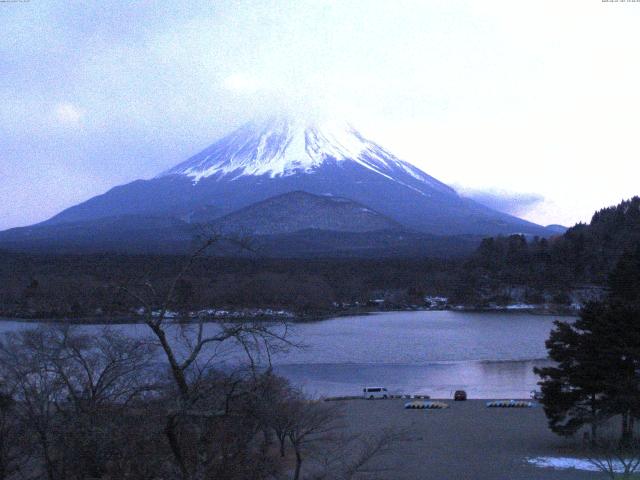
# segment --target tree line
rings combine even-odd
[[[335,304],[366,304],[367,300],[392,293],[395,301],[421,304],[424,294],[446,295],[455,281],[457,260],[422,259],[250,259],[199,257],[188,274],[183,276],[176,290],[177,305],[196,311],[205,308],[283,308],[302,314],[326,313],[332,310]],[[159,289],[166,289],[186,260],[186,256],[158,255],[139,256],[113,254],[91,255],[35,255],[0,252],[0,316],[34,318],[63,318],[76,319],[90,317],[116,318],[130,316],[132,310],[141,306],[136,299],[126,295],[119,287],[123,283],[148,279]]]
[[[203,308],[284,308],[303,314],[329,313],[335,304],[364,304],[372,298],[388,297],[396,305],[421,305],[424,295],[449,297],[452,303],[480,307],[492,304],[506,304],[515,300],[534,304],[549,303],[563,305],[569,304],[571,289],[580,284],[606,285],[609,274],[623,254],[640,241],[640,198],[635,197],[616,206],[597,211],[589,224],[578,224],[563,234],[549,239],[516,235],[483,239],[474,255],[463,259],[404,258],[360,259],[356,258],[294,259],[214,257],[215,247],[205,256],[199,257],[177,287],[178,303],[190,306],[193,311]],[[117,286],[132,279],[150,278],[159,288],[167,288],[169,282],[179,271],[187,257],[179,255],[128,255],[111,253],[74,255],[40,255],[0,251],[0,315],[28,318],[64,318],[75,319],[91,317],[113,318],[130,316],[132,310],[140,307],[136,300],[124,294]],[[514,298],[514,291],[520,291],[520,298]]]
[[[607,285],[609,276],[619,259],[633,250],[640,241],[640,197],[634,197],[615,206],[603,209],[594,214],[589,224],[580,223],[558,236],[547,239],[538,237],[530,238],[520,235],[487,238],[483,240],[475,253],[459,269],[465,274],[460,276],[453,295],[456,301],[469,304],[497,303],[510,301],[509,292],[516,286],[525,291],[523,300],[533,303],[568,303],[570,290],[580,284]]]

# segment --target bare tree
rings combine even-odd
[[[0,390],[0,480],[7,480],[12,478],[24,469],[30,459],[30,454],[31,446],[26,433],[20,424],[15,412],[16,404],[10,393]]]
[[[116,434],[126,416],[123,411],[131,402],[149,390],[151,355],[151,348],[146,341],[132,339],[113,331],[105,329],[98,336],[79,332],[77,327],[43,327],[6,335],[0,342],[0,364],[4,381],[11,389],[16,399],[14,411],[23,428],[32,433],[37,440],[42,467],[49,480],[95,477],[103,476],[116,456],[127,454],[117,443],[123,439]]]
[[[255,407],[255,413],[259,419],[263,428],[273,431],[278,441],[279,453],[282,458],[286,456],[286,451],[285,447],[288,436],[296,421],[298,405],[304,401],[301,393],[293,388],[286,379],[276,376],[270,370],[260,377],[257,391],[258,395]]]
[[[44,329],[38,329],[6,334],[0,343],[0,362],[4,382],[13,393],[16,400],[16,413],[21,423],[33,436],[37,445],[45,475],[50,480],[62,479],[64,474],[60,465],[55,447],[54,434],[56,427],[56,405],[65,401],[64,389],[61,381],[53,374],[51,366],[44,361],[41,353],[49,347],[45,339]]]
[[[96,335],[81,333],[75,326],[56,326],[41,330],[48,348],[41,352],[44,360],[63,383],[68,398],[76,412],[87,412],[104,406],[115,407],[125,407],[133,400],[151,390],[153,386],[153,356],[155,347],[147,338],[135,339],[109,328],[104,328]]]
[[[624,442],[607,438],[598,440],[595,447],[590,450],[588,457],[588,461],[609,478],[613,480],[620,478],[635,478],[636,474],[640,472],[640,442],[636,439]]]
[[[384,474],[393,468],[374,464],[382,457],[391,453],[394,445],[406,439],[405,431],[393,429],[385,429],[377,434],[365,435],[347,435],[341,434],[331,437],[328,442],[323,442],[317,450],[313,452],[313,457],[320,466],[317,472],[307,478],[311,480],[351,480],[365,474],[369,478],[373,475]]]
[[[67,400],[65,404],[57,406],[62,425],[57,429],[56,440],[64,448],[62,456],[67,478],[85,479],[87,475],[99,479],[108,472],[111,464],[129,455],[120,445],[134,442],[136,438],[124,439],[120,432],[126,429],[127,420],[131,420],[129,405],[143,398],[156,388],[153,370],[154,345],[144,338],[136,339],[107,328],[94,335],[79,332],[75,327],[61,326],[47,330],[49,349],[44,352],[46,362],[51,365],[55,374],[63,384]]]
[[[295,453],[296,462],[293,480],[300,480],[302,465],[305,453],[309,452],[314,446],[323,441],[327,441],[330,434],[336,432],[340,426],[338,422],[340,418],[340,412],[337,406],[328,404],[322,401],[314,401],[294,400],[290,408],[291,422],[287,435]]]
[[[168,365],[174,393],[166,397],[174,406],[166,405],[167,412],[164,431],[180,476],[184,480],[201,478],[212,462],[210,452],[211,442],[207,436],[209,429],[193,419],[210,419],[213,413],[211,406],[211,384],[208,374],[215,366],[222,344],[232,344],[244,354],[251,371],[255,377],[259,356],[265,356],[269,364],[273,352],[289,346],[286,323],[275,327],[264,322],[218,322],[206,328],[207,319],[200,317],[185,319],[185,312],[181,312],[184,321],[179,323],[170,321],[173,316],[171,310],[180,307],[175,291],[197,261],[215,244],[221,239],[220,235],[213,234],[208,236],[187,260],[177,275],[172,279],[164,294],[147,281],[121,288],[143,306],[145,313],[144,321],[157,340]],[[195,454],[188,452],[181,431],[189,427],[191,435],[197,438]],[[243,245],[245,239],[235,239],[236,243]],[[223,413],[229,413],[227,405]]]
[[[350,480],[360,474],[375,472],[378,473],[387,470],[380,467],[374,468],[371,464],[377,459],[391,452],[391,447],[397,443],[405,439],[405,433],[392,429],[385,429],[380,434],[366,437],[359,436],[354,440],[356,444],[354,447],[355,451],[350,462],[347,462],[343,469],[343,473],[341,477],[344,480]]]

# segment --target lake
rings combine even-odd
[[[294,324],[291,338],[305,347],[274,356],[274,369],[312,396],[358,395],[364,386],[384,386],[394,393],[424,393],[439,398],[450,398],[455,389],[465,389],[471,398],[526,398],[536,386],[537,378],[532,371],[533,367],[548,364],[545,342],[555,319],[564,317],[542,316],[520,313],[478,313],[443,311],[419,311],[415,312],[392,312],[338,318],[308,323]],[[0,333],[28,327],[35,325],[11,321],[0,322]],[[147,327],[141,325],[122,325],[115,327],[133,335],[144,335]],[[83,329],[98,329],[98,326],[84,326]]]

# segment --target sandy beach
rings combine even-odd
[[[349,433],[369,434],[388,428],[400,429],[406,432],[407,440],[393,445],[391,453],[378,460],[375,466],[385,468],[384,472],[373,474],[371,478],[418,480],[472,479],[477,480],[584,480],[605,478],[601,473],[572,470],[560,470],[536,467],[526,462],[527,458],[559,456],[576,442],[558,437],[548,429],[545,415],[541,407],[527,408],[486,408],[485,401],[473,400],[462,402],[446,401],[450,408],[442,410],[404,410],[405,400],[389,400],[356,400],[336,402],[343,407],[345,427]]]

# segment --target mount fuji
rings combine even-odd
[[[159,218],[186,225],[216,222],[242,209],[245,228],[253,205],[261,204],[255,218],[264,217],[265,200],[284,195],[277,203],[281,209],[283,201],[300,202],[300,195],[285,195],[292,192],[304,192],[314,196],[346,199],[381,216],[376,222],[368,221],[367,225],[395,225],[412,233],[432,235],[489,235],[518,233],[547,236],[549,232],[544,227],[492,209],[458,195],[456,191],[368,139],[346,122],[303,122],[284,117],[277,117],[262,121],[250,122],[217,141],[201,152],[152,179],[135,181],[118,187],[62,212],[41,224],[0,233],[0,246],[8,240],[14,245],[31,238],[48,236],[46,232],[73,232],[72,224],[87,230],[92,223],[116,225],[126,217],[126,224],[143,224],[153,218],[156,225]],[[353,232],[365,232],[368,227],[355,224],[365,217],[352,215],[358,208],[335,210],[343,233],[350,220],[354,222]],[[297,208],[295,229],[324,229],[314,224],[314,207],[323,202],[309,201],[308,222],[301,221],[303,214]],[[292,233],[292,226],[283,226],[283,233]],[[328,205],[324,201],[322,213],[326,218]]]

